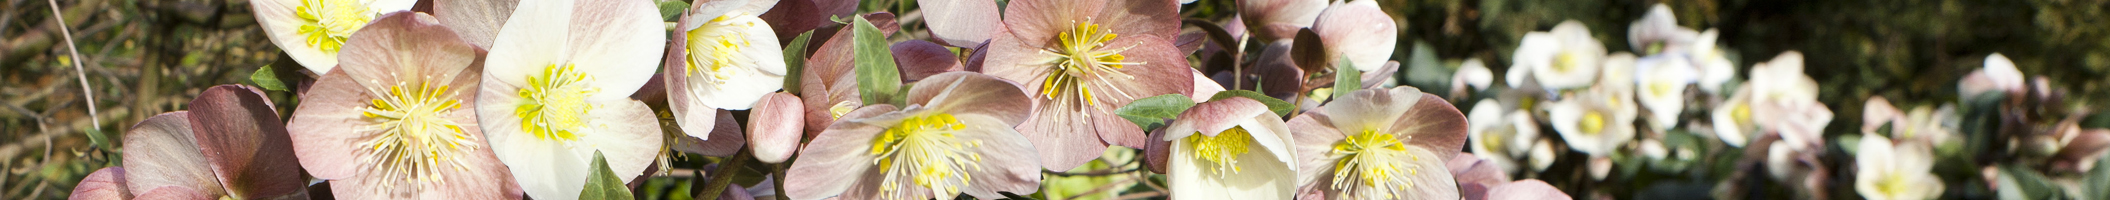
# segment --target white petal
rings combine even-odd
[[[307,37],[300,34],[300,29],[306,21],[296,15],[296,8],[302,4],[301,0],[265,0],[261,1],[253,1],[251,5],[257,22],[262,26],[270,40],[302,66],[317,74],[326,74],[337,66],[337,55],[333,52],[325,52],[310,45],[307,41]]]

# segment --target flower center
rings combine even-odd
[[[978,147],[983,143],[978,140],[969,140],[957,137],[953,134],[959,133],[967,127],[951,114],[937,113],[903,119],[901,123],[889,128],[873,140],[869,154],[877,156],[876,164],[887,170],[881,187],[882,193],[892,199],[908,199],[917,194],[902,193],[903,181],[911,181],[917,186],[931,189],[932,196],[943,199],[958,196],[961,192],[960,187],[972,180],[965,171],[971,168],[979,170],[980,155],[966,149]]]
[[[301,5],[295,9],[295,15],[304,20],[297,33],[306,37],[307,45],[320,49],[326,53],[333,54],[337,52],[352,33],[361,28],[373,18],[366,6],[358,1],[352,0],[303,0]]]
[[[519,93],[523,98],[516,109],[515,114],[523,120],[521,124],[524,131],[546,140],[572,141],[577,139],[577,133],[587,131],[587,112],[594,107],[586,101],[589,96],[600,91],[583,83],[593,78],[577,71],[573,64],[558,65],[552,64],[539,75],[532,75],[527,79],[528,87],[522,88]]]
[[[828,109],[828,114],[830,114],[830,119],[838,119],[860,107],[860,102],[856,100],[849,100],[836,103]]]
[[[1744,123],[1752,121],[1752,113],[1750,105],[1746,103],[1742,104],[1736,104],[1734,108],[1732,109],[1730,114],[1733,119],[1738,123]]]
[[[1675,85],[1670,81],[1657,80],[1655,81],[1650,81],[1649,88],[1650,95],[1657,97],[1665,97],[1672,94]]]
[[[1488,130],[1482,133],[1483,137],[1479,142],[1489,150],[1499,152],[1506,151],[1506,146],[1505,138],[1509,137],[1510,131],[1505,129],[1511,128],[1507,125],[1504,125],[1491,128],[1495,130]],[[1478,153],[1496,153],[1494,152],[1475,152]]]
[[[1350,197],[1359,197],[1369,195],[1358,189],[1368,189],[1372,191],[1382,192],[1382,198],[1390,199],[1400,197],[1390,192],[1412,186],[1411,180],[1395,177],[1401,175],[1412,175],[1418,173],[1417,167],[1408,161],[1418,161],[1420,158],[1407,153],[1407,146],[1393,134],[1382,133],[1374,130],[1365,130],[1358,134],[1352,135],[1334,145],[1331,155],[1339,159],[1334,168],[1333,187]]]
[[[1567,73],[1575,69],[1578,64],[1573,62],[1578,62],[1578,60],[1574,54],[1575,53],[1564,52],[1557,53],[1552,67],[1555,73]]]
[[[1054,49],[1044,49],[1041,53],[1055,55],[1059,58],[1048,61],[1051,65],[1046,79],[1042,84],[1041,93],[1043,97],[1048,99],[1063,98],[1066,102],[1090,105],[1097,105],[1092,93],[1085,84],[1091,83],[1086,79],[1097,80],[1101,84],[1112,84],[1104,78],[1122,78],[1133,79],[1134,77],[1117,70],[1126,66],[1146,64],[1142,62],[1127,62],[1120,53],[1134,47],[1106,48],[1107,44],[1118,36],[1109,29],[1101,29],[1099,25],[1085,21],[1058,35],[1060,42]],[[1116,88],[1115,94],[1128,95]]]
[[[758,17],[737,11],[722,15],[702,24],[700,27],[686,32],[687,36],[686,48],[689,54],[687,66],[690,76],[702,78],[700,82],[716,87],[725,85],[726,81],[739,74],[743,68],[737,65],[744,64],[752,65],[755,61],[741,55],[741,49],[752,45],[747,39],[748,35],[744,32],[762,22]]]
[[[1586,111],[1580,118],[1578,126],[1583,133],[1592,135],[1600,133],[1605,127],[1606,121],[1601,113],[1596,111]]]
[[[1881,179],[1877,180],[1876,184],[1879,191],[1882,195],[1890,197],[1896,197],[1906,193],[1911,190],[1912,184],[1908,184],[1907,177],[1894,174],[1885,174]]]
[[[1187,137],[1185,141],[1192,144],[1197,157],[1206,160],[1208,165],[1215,165],[1214,173],[1220,176],[1230,175],[1242,170],[1237,165],[1237,157],[1250,151],[1253,140],[1249,132],[1241,127],[1233,127],[1213,136],[1198,134]]]
[[[371,91],[380,98],[373,99],[368,107],[358,108],[368,122],[374,123],[357,128],[360,132],[379,133],[358,144],[371,154],[364,162],[379,165],[370,169],[379,174],[382,188],[394,188],[395,183],[408,182],[441,181],[440,171],[450,166],[458,170],[466,168],[466,164],[455,158],[479,147],[478,143],[472,139],[453,118],[447,117],[462,106],[460,100],[454,98],[459,93],[449,93],[449,86],[421,83],[407,90],[401,82],[386,91]]]

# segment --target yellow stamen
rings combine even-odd
[[[368,91],[377,99],[372,99],[367,107],[358,108],[368,125],[359,126],[357,131],[363,133],[379,132],[358,144],[371,156],[364,158],[363,162],[377,165],[368,169],[380,179],[370,179],[383,188],[393,188],[398,184],[405,183],[415,185],[422,182],[442,182],[440,173],[450,167],[456,170],[466,169],[466,164],[455,158],[480,147],[479,143],[470,138],[457,120],[474,123],[473,120],[450,117],[455,109],[461,108],[460,93],[449,93],[449,86],[429,83],[412,84],[398,83],[384,91]]]
[[[373,16],[365,5],[359,1],[351,0],[303,0],[301,5],[295,9],[295,15],[303,20],[297,33],[306,37],[306,43],[311,47],[321,49],[324,53],[333,55],[340,50],[343,43],[356,31],[372,20]]]
[[[1377,198],[1394,199],[1402,196],[1392,192],[1412,186],[1412,181],[1401,176],[1417,175],[1419,166],[1411,162],[1421,159],[1409,153],[1405,141],[1395,135],[1367,129],[1360,133],[1351,135],[1335,145],[1329,155],[1340,160],[1335,165],[1333,178],[1333,189],[1341,191],[1349,199],[1372,199]],[[1373,196],[1368,192],[1379,192],[1380,196]]]
[[[1731,117],[1738,123],[1748,124],[1748,122],[1752,121],[1752,113],[1751,108],[1749,104],[1736,104],[1734,108],[1730,112]]]
[[[920,194],[904,193],[901,187],[906,180],[916,186],[930,189],[932,198],[948,199],[962,193],[960,187],[970,182],[971,178],[966,172],[970,169],[980,170],[981,155],[967,149],[979,147],[983,142],[955,136],[968,127],[952,115],[943,113],[934,113],[903,119],[901,123],[889,128],[873,139],[869,154],[879,158],[873,162],[886,171],[881,188],[882,195],[891,199],[908,199]]]
[[[1250,151],[1253,139],[1249,132],[1242,127],[1233,127],[1213,136],[1209,136],[1198,133],[1183,139],[1187,142],[1192,144],[1195,156],[1209,162],[1204,164],[1215,165],[1214,173],[1220,176],[1226,176],[1243,170],[1237,166],[1237,157]]]
[[[742,49],[754,45],[748,40],[746,31],[756,26],[761,20],[755,16],[736,11],[722,15],[702,24],[697,28],[686,32],[687,68],[690,76],[699,78],[699,82],[715,87],[726,85],[727,81],[743,72],[744,68],[737,66],[745,64],[752,65],[755,61],[742,55]]]
[[[521,125],[524,131],[539,138],[547,140],[572,141],[577,140],[578,134],[588,130],[588,111],[595,107],[587,102],[587,98],[598,92],[598,88],[591,88],[584,82],[591,81],[592,77],[575,70],[574,65],[566,64],[561,66],[552,64],[539,75],[531,75],[527,80],[528,86],[520,89],[519,94],[523,99],[518,105],[515,112],[516,116],[522,119]]]
[[[1058,58],[1047,61],[1051,67],[1045,72],[1047,76],[1041,84],[1040,94],[1043,98],[1052,99],[1060,98],[1063,105],[1096,105],[1097,101],[1089,84],[1111,84],[1103,79],[1112,78],[1132,79],[1136,78],[1117,70],[1128,66],[1146,64],[1142,62],[1128,62],[1122,52],[1134,46],[1117,48],[1109,47],[1109,43],[1118,36],[1109,29],[1104,29],[1088,20],[1079,23],[1070,30],[1058,34],[1059,44],[1052,49],[1043,50],[1044,54],[1054,55]],[[1126,96],[1127,94],[1116,89],[1115,94]]]
[[[1586,111],[1578,122],[1578,128],[1585,134],[1592,134],[1592,135],[1600,133],[1606,126],[1606,121],[1601,113],[1594,111]]]

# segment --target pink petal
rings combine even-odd
[[[124,173],[126,189],[132,191],[148,191],[165,186],[196,187],[216,196],[225,195],[225,190],[216,178],[207,160],[200,151],[195,141],[188,111],[179,111],[152,116],[132,127],[123,137],[123,141],[129,153],[122,154],[125,167],[128,173]],[[137,193],[144,197],[144,193]]]
[[[354,82],[367,88],[387,88],[397,86],[403,87],[407,90],[417,87],[421,84],[445,84],[453,80],[476,59],[475,48],[446,27],[440,25],[436,18],[421,13],[399,12],[389,14],[374,20],[347,41],[339,56],[340,60],[339,67],[353,78]]]
[[[1102,10],[1089,20],[1095,20],[1104,27],[1110,28],[1122,37],[1144,38],[1165,41],[1173,41],[1178,37],[1181,21],[1179,6],[1176,2],[1157,0],[1108,0],[1103,7],[1117,10]]]
[[[990,39],[992,35],[1000,33],[1002,24],[998,9],[995,1],[983,0],[924,0],[916,2],[925,14],[923,18],[931,33],[933,39],[948,45],[965,47],[978,45]]]
[[[689,72],[687,71],[686,34],[673,34],[675,38],[668,50],[663,68],[664,73],[657,75],[663,84],[665,89],[660,91],[665,100],[668,111],[673,114],[676,123],[686,136],[709,140],[709,131],[716,129],[716,108],[706,105],[699,99],[689,93],[691,84],[687,81]],[[680,95],[664,95],[666,94],[682,94]]]
[[[1033,144],[1010,127],[1020,121],[979,114],[963,114],[956,117],[970,129],[963,131],[975,134],[963,134],[957,135],[965,139],[982,143],[969,149],[982,157],[996,159],[985,159],[977,163],[979,167],[969,169],[967,177],[971,177],[966,187],[961,192],[983,199],[1000,199],[1005,197],[997,192],[1009,192],[1015,194],[1031,194],[1036,192],[1041,181],[1040,166],[1037,159],[1024,159],[1037,156],[1033,148],[1028,147]]]
[[[1086,19],[1100,13],[1102,9],[1106,9],[1111,0],[1019,0],[1009,2],[1005,7],[1009,12],[1003,13],[1003,26],[1011,30],[1009,36],[1018,38],[1035,49],[1045,47],[1045,43],[1056,40],[1055,38],[1059,33],[1070,30],[1080,22],[1096,19]],[[1124,29],[1124,27],[1101,25],[1105,28]],[[1116,34],[1127,36],[1129,32],[1123,32],[1116,30]],[[1093,21],[1098,24],[1111,24],[1104,21]]]
[[[1343,132],[1358,132],[1374,130],[1383,131],[1393,134],[1401,134],[1406,133],[1395,130],[1385,130],[1391,127],[1395,127],[1404,114],[1415,108],[1424,95],[1413,87],[1399,87],[1391,89],[1376,88],[1353,91],[1343,96],[1333,97],[1334,100],[1316,109],[1331,119],[1327,123],[1332,123],[1333,127],[1344,129]]]
[[[1293,36],[1298,29],[1312,26],[1316,19],[1327,6],[1327,1],[1321,0],[1239,0],[1239,13],[1245,24],[1256,25],[1251,32],[1261,41],[1272,41],[1280,39],[1288,39]]]
[[[1293,137],[1295,156],[1298,160],[1299,185],[1311,185],[1315,182],[1329,182],[1331,175],[1338,160],[1330,156],[1333,146],[1341,142],[1346,136],[1329,123],[1323,122],[1328,119],[1322,114],[1315,112],[1308,112],[1290,119],[1287,123]]]
[[[804,126],[802,118],[805,112],[798,97],[788,93],[778,92],[763,97],[756,105],[755,109],[750,112],[748,139],[749,146],[756,158],[767,163],[782,163],[800,148],[800,142]]]
[[[202,192],[185,186],[164,186],[155,188],[143,193],[139,193],[135,200],[211,200],[210,196],[220,196],[206,192]]]
[[[442,23],[459,34],[462,39],[480,48],[487,49],[491,47],[501,26],[505,23],[518,5],[518,0],[427,0],[429,1],[439,1],[433,4],[434,13]]]
[[[837,32],[822,44],[808,60],[801,76],[801,99],[804,103],[806,114],[805,133],[810,137],[822,131],[836,119],[830,109],[841,103],[862,104],[856,90],[855,74],[850,72],[854,66],[849,32]]]
[[[890,49],[893,53],[893,57],[903,77],[903,82],[915,82],[924,78],[941,73],[956,71],[962,71],[964,67],[958,60],[958,56],[954,54],[943,46],[923,40],[910,40],[893,44]]]
[[[1862,131],[1867,132],[1874,132],[1882,126],[1893,121],[1898,121],[1904,117],[1904,113],[1891,105],[1890,101],[1880,96],[1874,96],[1867,100],[1863,106]],[[1892,126],[1904,126],[1907,124],[1899,123]]]
[[[289,137],[297,157],[310,175],[322,179],[340,179],[354,176],[359,173],[357,163],[362,160],[358,151],[364,147],[356,145],[371,136],[349,132],[371,124],[359,109],[368,106],[369,100],[373,99],[364,88],[346,73],[339,73],[347,68],[337,68],[334,72],[323,75],[307,93],[302,95],[302,102],[293,114],[295,118],[287,124]],[[463,101],[469,103],[475,101]]]
[[[207,89],[191,102],[191,125],[196,131],[197,144],[221,183],[226,184],[231,195],[240,198],[277,198],[291,196],[306,196],[298,160],[293,152],[287,131],[267,99],[252,88],[236,85],[222,85]]]
[[[866,18],[869,22],[882,32],[883,35],[889,36],[893,35],[900,30],[900,25],[896,22],[897,18],[894,14],[885,12],[879,12],[863,15],[862,17]]]
[[[1471,184],[1484,186],[1500,184],[1510,181],[1510,178],[1506,172],[1490,163],[1485,161],[1481,161],[1478,157],[1468,153],[1459,153],[1450,159],[1450,161],[1446,166],[1451,172],[1458,183],[1462,185]],[[1470,194],[1473,192],[1464,192]]]
[[[1145,155],[1145,160],[1142,161],[1152,173],[1156,173],[1163,174],[1168,172],[1166,167],[1169,163],[1170,149],[1172,149],[1170,139],[1163,138],[1165,134],[1164,129],[1157,129],[1150,132],[1146,140]]]
[[[1562,200],[1573,199],[1565,193],[1543,181],[1532,179],[1527,179],[1513,182],[1492,187],[1488,189],[1487,199],[1494,200]]]
[[[716,110],[715,114],[716,116],[715,128],[709,131],[709,138],[698,141],[683,143],[697,145],[694,152],[708,156],[731,156],[737,153],[748,141],[739,123],[733,116],[730,111],[724,110]]]
[[[1271,113],[1265,105],[1255,100],[1241,97],[1236,97],[1200,103],[1180,114],[1171,124],[1166,127],[1168,138],[1183,138],[1193,134],[1200,134],[1212,136],[1236,126],[1251,119],[1243,116],[1253,116]]]
[[[925,81],[916,83],[908,92],[908,101],[912,104],[923,105],[938,112],[960,114],[977,114],[990,116],[1009,127],[1023,122],[1032,111],[1031,100],[1011,82],[978,73],[966,72],[950,72],[931,77]]]
[[[1257,86],[1258,90],[1272,97],[1280,99],[1291,99],[1303,92],[1305,88],[1303,84],[1306,80],[1306,71],[1301,69],[1291,55],[1293,45],[1291,41],[1284,40],[1267,45],[1247,73],[1259,76],[1259,81],[1247,81],[1239,88],[1244,89],[1251,89]]]
[[[1015,128],[1028,137],[1039,154],[1042,167],[1049,170],[1067,170],[1072,169],[1102,155],[1108,144],[1099,138],[1098,131],[1106,131],[1090,125],[1087,120],[1091,119],[1079,113],[1073,112],[1039,111],[1028,118],[1020,125]],[[1132,123],[1123,121],[1129,126],[1134,127]]]
[[[871,147],[871,140],[887,128],[868,124],[844,122],[830,127],[812,140],[808,148],[802,149],[800,159],[787,169],[784,181],[785,196],[795,199],[819,199],[839,195],[848,191],[877,190],[876,185],[850,190],[854,182],[876,181],[871,169],[873,157],[868,153]],[[862,115],[871,115],[894,111],[892,106],[883,104],[864,107],[852,112]]]
[[[133,196],[126,188],[126,181],[123,167],[107,167],[95,171],[83,178],[74,188],[67,199],[74,200],[120,200],[129,199]]]
[[[1312,28],[1322,39],[1328,56],[1327,63],[1335,63],[1341,57],[1348,59],[1358,70],[1371,71],[1380,68],[1391,56],[1397,44],[1399,30],[1393,20],[1373,1],[1356,1],[1351,3],[1337,3],[1331,6],[1319,16]]]
[[[1423,93],[1421,100],[1399,118],[1391,129],[1405,137],[1411,137],[1410,143],[1439,152],[1461,152],[1465,141],[1468,137],[1466,133],[1468,125],[1466,120],[1462,113],[1443,99],[1434,95]],[[1442,154],[1446,160],[1456,154]]]
[[[2089,157],[2102,155],[2106,149],[2110,149],[2110,129],[2087,129],[2074,134],[2078,134],[2055,156],[2065,160],[2080,160]]]

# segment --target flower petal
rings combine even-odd
[[[1217,174],[1199,169],[1199,163],[1212,162],[1196,156],[1193,142],[1175,141],[1166,181],[1173,193],[1173,199],[1240,199],[1244,198],[1287,199],[1294,195],[1295,184],[1297,173],[1290,162],[1279,162],[1290,158],[1281,157],[1289,155],[1254,151],[1250,151],[1236,156],[1238,160],[1247,161],[1234,163],[1239,169],[1236,175],[1226,174]],[[1265,140],[1259,135],[1251,135],[1257,139],[1247,145],[1271,146],[1262,142],[1269,141],[1277,142],[1272,146],[1283,146],[1280,140]]]
[[[474,47],[466,43],[446,27],[441,26],[435,17],[421,13],[399,12],[383,16],[373,21],[344,43],[343,49],[339,55],[340,61],[339,66],[359,84],[367,88],[387,88],[391,86],[418,87],[422,84],[445,85],[475,60],[476,56]]]
[[[1398,42],[1399,29],[1393,20],[1373,1],[1355,1],[1348,3],[1334,3],[1318,16],[1312,27],[1313,31],[1319,34],[1329,56],[1345,57],[1360,71],[1372,71],[1381,68],[1391,56]],[[1328,58],[1327,63],[1337,62],[1335,58]]]
[[[343,71],[348,68],[339,68],[330,73],[324,74],[309,91],[301,96],[303,101],[293,113],[296,117],[287,124],[289,137],[297,157],[310,175],[320,179],[337,179],[348,178],[358,174],[359,166],[345,163],[358,161],[360,147],[356,145],[371,136],[347,132],[363,126],[372,125],[359,109],[366,106],[373,99],[361,85]]]
[[[1169,160],[1172,142],[1171,144],[1172,139],[1164,137],[1166,134],[1163,128],[1154,130],[1149,133],[1144,155],[1145,160],[1142,161],[1151,172],[1162,174],[1169,173],[1167,167]]]
[[[310,71],[318,73],[327,73],[338,65],[338,56],[336,52],[327,52],[309,44],[308,37],[301,33],[306,23],[305,19],[296,15],[297,9],[303,1],[293,0],[265,0],[251,3],[251,8],[256,20],[264,30],[267,37],[291,58]]]
[[[1430,149],[1436,152],[1461,152],[1466,140],[1467,121],[1457,109],[1440,97],[1424,93],[1413,107],[1396,119],[1391,130],[1396,133],[1405,133],[1398,136],[1411,138],[1410,144]],[[1447,159],[1455,154],[1437,154]],[[1398,89],[1392,89],[1397,94],[1404,90]]]
[[[133,196],[126,188],[126,181],[123,167],[107,167],[102,169],[97,170],[82,178],[81,182],[76,184],[67,199],[76,200],[120,200],[129,199]]]
[[[991,76],[969,72],[950,72],[930,77],[927,81],[915,83],[908,93],[909,102],[926,106],[938,112],[960,114],[978,114],[990,116],[1006,124],[1016,125],[1023,122],[1029,115],[1032,110],[1031,104],[1032,100],[1018,90],[1016,84]]]
[[[617,102],[592,102],[601,106],[588,111],[588,116],[595,120],[588,125],[595,127],[592,133],[581,134],[577,145],[591,145],[586,147],[570,148],[580,158],[581,168],[586,168],[585,164],[591,163],[591,155],[596,151],[602,152],[606,158],[611,170],[626,183],[643,172],[653,164],[663,143],[662,133],[650,108],[638,101],[624,99]],[[729,118],[729,113],[720,113],[720,118]],[[745,141],[734,136],[732,141]],[[728,136],[714,133],[713,136]],[[722,122],[721,126],[730,125]],[[579,179],[583,185],[584,179]]]
[[[782,163],[799,149],[804,126],[802,118],[805,112],[798,97],[787,93],[780,92],[771,94],[762,98],[750,113],[748,139],[750,148],[757,159],[767,163]]]
[[[984,158],[994,158],[980,160],[979,167],[971,168],[966,172],[971,178],[962,192],[983,199],[1001,199],[1006,197],[998,192],[1009,192],[1015,194],[1032,194],[1038,190],[1041,178],[1041,166],[1036,159],[1023,159],[1037,156],[1031,142],[1011,127],[1021,121],[1001,117],[979,114],[956,115],[958,120],[970,129],[962,131],[974,134],[958,134],[963,139],[980,143],[967,149]]]
[[[924,18],[934,40],[951,46],[970,47],[985,42],[990,39],[992,35],[1002,33],[999,27],[1003,25],[995,1],[979,0],[923,0],[916,3],[925,14]]]
[[[560,47],[568,63],[591,67],[580,71],[596,79],[588,84],[603,90],[601,95],[596,96],[600,99],[621,99],[643,85],[657,68],[661,50],[666,44],[664,29],[655,6],[645,1],[593,1],[580,4],[573,4],[568,33],[565,46]],[[533,38],[538,39],[555,39],[551,38]]]
[[[816,135],[824,130],[837,118],[836,109],[853,110],[862,103],[856,88],[855,74],[851,72],[854,66],[850,35],[849,31],[840,31],[835,33],[814,51],[813,56],[808,59],[801,75],[801,99],[804,103],[806,114],[805,132],[807,136]]]
[[[191,125],[196,131],[197,144],[221,182],[227,185],[231,196],[239,198],[275,198],[306,195],[298,159],[293,152],[290,139],[285,127],[267,99],[253,88],[236,85],[222,85],[207,89],[191,102]]]
[[[1289,39],[1294,36],[1299,29],[1313,26],[1316,20],[1327,7],[1327,1],[1317,0],[1238,0],[1238,13],[1244,24],[1261,25],[1250,31],[1261,41],[1272,41],[1280,39]]]
[[[1089,124],[1096,120],[1077,112],[1037,111],[1016,128],[1020,132],[1028,137],[1039,154],[1042,166],[1049,170],[1066,170],[1074,168],[1100,156],[1109,145],[1102,138],[1098,131],[1113,131],[1100,129]],[[1129,127],[1134,127],[1132,123],[1124,121]],[[1088,112],[1096,109],[1087,109]]]
[[[940,45],[922,40],[912,40],[893,44],[890,48],[896,64],[901,72],[904,82],[915,82],[937,74],[955,71],[961,71],[965,68],[958,60],[958,56]],[[980,0],[970,0],[980,2]]]
[[[716,121],[713,129],[708,132],[709,139],[689,137],[696,140],[684,140],[680,145],[689,152],[693,152],[708,156],[716,156],[721,157],[734,155],[747,144],[748,140],[739,123],[733,116],[730,110],[715,110]]]
[[[1513,182],[1492,187],[1488,189],[1487,199],[1492,200],[1566,200],[1573,199],[1563,192],[1541,180],[1533,179],[1527,179]]]
[[[1182,138],[1195,134],[1214,136],[1221,132],[1243,124],[1254,119],[1249,116],[1272,114],[1265,105],[1255,100],[1241,97],[1234,97],[1213,101],[1203,102],[1192,107],[1178,115],[1173,122],[1166,127],[1168,132],[1166,140]],[[1255,128],[1246,128],[1251,131]]]
[[[852,0],[783,0],[759,16],[769,24],[780,40],[780,44],[787,44],[798,35],[817,28],[834,25],[830,17],[853,17],[860,1]]]
[[[704,105],[702,101],[690,93],[692,85],[687,81],[688,77],[685,67],[668,66],[665,73],[658,75],[664,84],[665,92],[673,95],[664,95],[668,110],[672,115],[676,124],[687,136],[702,139],[709,139],[711,129],[715,130],[717,122],[716,113],[719,109]],[[676,63],[684,55],[669,55],[670,63]],[[682,42],[678,40],[674,43],[678,45]],[[680,48],[672,51],[685,51]]]
[[[1435,173],[1415,173],[1397,174],[1394,178],[1406,178],[1411,185],[1398,190],[1393,194],[1415,194],[1411,199],[1437,199],[1441,200],[1454,199],[1459,199],[1458,183],[1459,179],[1455,179],[1451,173],[1447,173],[1447,169],[1441,169],[1448,160],[1422,159],[1409,159],[1411,166],[1415,166],[1421,170],[1441,170]],[[1457,157],[1456,151],[1441,153],[1435,152],[1418,146],[1407,148],[1406,154],[1413,158],[1436,158]]]
[[[462,39],[480,48],[487,49],[491,48],[501,28],[519,5],[519,0],[435,0],[434,11],[440,22],[459,34]]]
[[[1420,97],[1434,95],[1424,95],[1417,88],[1409,87],[1398,87],[1390,89],[1371,88],[1354,91],[1345,96],[1337,97],[1331,102],[1317,109],[1333,120],[1329,121],[1334,128],[1346,129],[1342,132],[1360,132],[1366,130],[1383,130],[1399,136],[1408,136],[1397,131],[1409,131],[1409,129],[1394,129],[1396,123],[1403,122],[1404,114],[1420,107],[1419,103],[1426,98]]]
[[[1048,41],[1053,41],[1059,33],[1070,30],[1080,22],[1105,19],[1087,19],[1107,8],[1111,0],[1021,0],[1009,2],[1004,8],[1010,12],[1003,12],[1003,26],[1010,30],[1009,37],[1014,37],[1033,49],[1049,48],[1043,44]],[[1131,34],[1117,30],[1115,34],[1126,36]],[[1111,28],[1126,29],[1121,26],[1106,26]],[[1111,24],[1102,21],[1094,23],[1105,24]]]
[[[206,159],[197,146],[188,111],[179,111],[153,116],[133,126],[123,137],[123,143],[130,153],[121,154],[128,173],[124,173],[126,188],[130,191],[148,191],[166,186],[185,187],[197,187],[204,191],[211,191],[210,195],[224,196],[226,191],[215,176]],[[145,193],[139,193],[143,198]]]
[[[854,191],[877,190],[877,185],[868,185],[859,183],[876,181],[876,173],[872,170],[874,158],[868,152],[871,147],[871,141],[887,128],[868,124],[847,122],[832,126],[811,141],[809,147],[800,151],[801,158],[787,169],[784,185],[785,195],[793,199],[820,199],[841,195],[853,197],[844,193],[851,191],[852,184],[865,185]],[[851,113],[882,113],[894,111],[893,106],[882,104],[861,108]]]
[[[1097,23],[1113,28],[1113,33],[1118,34],[1124,38],[1145,38],[1155,40],[1166,41],[1168,47],[1172,47],[1171,42],[1177,39],[1181,25],[1180,5],[1175,2],[1156,0],[1107,0],[1101,9],[1113,8],[1122,10],[1101,10],[1088,20],[1103,20]],[[1186,55],[1183,53],[1174,53],[1180,55]]]
[[[190,188],[185,186],[172,186],[174,185],[155,188],[144,193],[140,193],[135,200],[211,200],[210,196],[222,196],[206,193],[199,190]]]
[[[1322,179],[1329,179],[1339,158],[1328,156],[1336,144],[1340,143],[1346,136],[1338,130],[1333,128],[1330,123],[1322,122],[1328,118],[1321,113],[1313,112],[1308,112],[1293,118],[1286,123],[1295,138],[1295,155],[1298,159],[1299,168],[1298,185],[1312,185]]]

